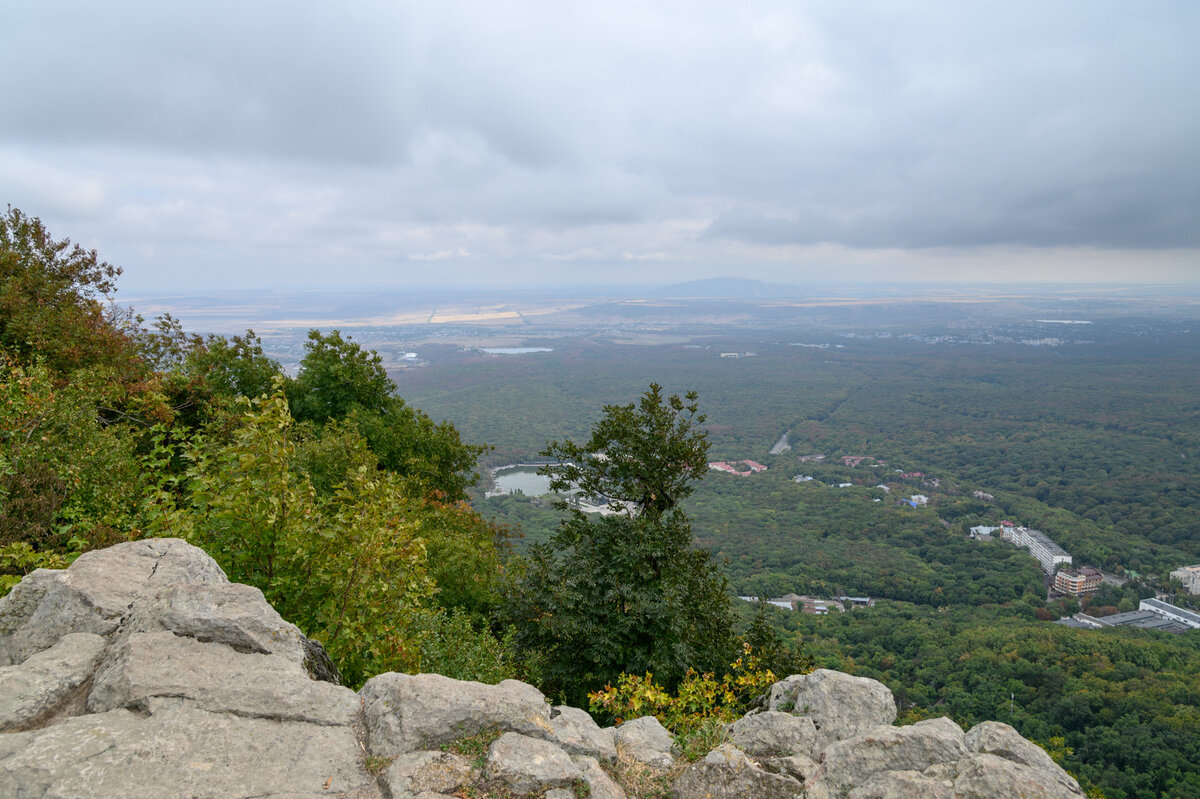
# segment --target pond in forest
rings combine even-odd
[[[500,494],[521,493],[531,496],[536,496],[549,493],[550,478],[537,474],[537,467],[523,466],[511,466],[495,469],[494,476],[495,487],[494,493]]]

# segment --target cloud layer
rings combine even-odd
[[[0,197],[122,264],[136,287],[402,285],[666,281],[729,273],[775,280],[880,279],[901,267],[913,279],[994,279],[999,265],[1010,278],[1193,280],[1200,240],[1200,106],[1193,83],[1200,70],[1200,7],[1192,3],[750,3],[352,2],[347,4],[46,2],[9,10],[0,38],[0,63],[9,77],[0,128]]]

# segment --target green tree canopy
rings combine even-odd
[[[112,296],[120,269],[100,260],[95,250],[87,250],[67,239],[55,240],[37,217],[31,218],[11,206],[0,217],[0,347],[27,363],[35,355],[58,374],[91,365],[120,366],[134,363],[133,351],[125,334],[107,320],[102,300]]]
[[[356,342],[343,336],[336,330],[324,335],[316,329],[308,333],[307,352],[301,363],[300,373],[289,385],[287,392],[292,415],[297,421],[325,422],[334,419],[343,419],[355,410],[379,412],[386,408],[396,389],[383,366],[381,357],[374,351],[365,350]]]
[[[695,429],[706,420],[698,411],[697,394],[693,391],[680,398],[677,394],[664,398],[661,385],[653,382],[637,404],[604,406],[604,417],[596,424],[588,441],[581,446],[569,441],[550,443],[541,454],[559,461],[538,471],[551,477],[551,490],[560,491],[576,488],[586,496],[607,499],[613,511],[632,504],[642,516],[657,518],[669,511],[692,492],[692,482],[702,476],[707,468],[708,443],[705,432]]]
[[[312,329],[298,376],[288,384],[287,393],[293,417],[320,425],[344,419],[352,424],[367,441],[381,468],[412,478],[412,485],[453,501],[466,499],[466,489],[477,477],[473,470],[479,455],[486,448],[464,444],[453,426],[447,422],[439,424],[395,395],[396,386],[386,373],[380,356],[335,331],[325,334]]]
[[[584,493],[610,499],[610,513],[591,517],[575,509],[546,546],[534,549],[526,576],[508,606],[519,629],[519,641],[542,654],[545,688],[578,703],[586,693],[616,679],[622,673],[653,672],[660,683],[674,687],[691,667],[709,671],[726,664],[732,651],[731,612],[725,579],[706,552],[693,549],[690,523],[675,503],[691,491],[690,482],[703,473],[707,444],[703,433],[693,427],[704,418],[698,414],[695,395],[665,397],[655,383],[636,405],[608,406],[586,445],[552,443],[544,452],[563,461],[544,469],[558,490],[578,485]]]

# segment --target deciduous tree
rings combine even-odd
[[[29,217],[11,206],[0,217],[0,347],[27,364],[35,355],[52,370],[61,375],[78,368],[95,365],[131,367],[134,362],[134,351],[123,333],[107,321],[102,300],[111,298],[120,269],[100,260],[96,250],[87,250],[67,239],[55,240],[37,217]]]
[[[731,617],[726,580],[707,553],[693,549],[690,524],[676,503],[691,492],[691,482],[701,474],[707,447],[694,395],[664,397],[660,386],[653,384],[636,405],[608,406],[586,445],[554,442],[544,452],[563,461],[545,469],[557,491],[577,487],[585,494],[610,500],[610,514],[591,517],[575,509],[545,548],[535,548],[526,576],[508,606],[520,630],[521,643],[542,653],[545,688],[578,703],[590,691],[616,679],[622,673],[653,673],[665,686],[674,687],[690,667],[704,671],[722,667],[732,650]]]
[[[551,477],[551,490],[564,491],[572,488],[589,497],[607,500],[615,512],[634,505],[639,515],[656,519],[671,510],[693,490],[691,484],[706,472],[708,444],[706,434],[697,428],[705,422],[705,416],[698,413],[697,392],[688,392],[683,399],[676,395],[664,397],[661,385],[653,382],[637,404],[604,406],[604,417],[596,424],[588,441],[581,446],[569,441],[551,443],[541,454],[558,461],[538,471]]]

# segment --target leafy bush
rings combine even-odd
[[[651,672],[641,676],[625,673],[618,678],[618,684],[589,694],[590,710],[613,718],[616,722],[652,714],[670,731],[680,737],[700,733],[711,739],[715,729],[712,722],[731,722],[745,713],[753,699],[765,692],[776,680],[775,673],[762,667],[750,644],[743,644],[743,655],[731,664],[728,671],[719,679],[712,673],[699,673],[689,670],[674,697],[654,681]]]
[[[409,629],[435,589],[427,573],[425,542],[419,537],[409,492],[399,476],[358,465],[329,497],[320,498],[306,474],[297,471],[298,433],[280,389],[273,395],[242,402],[243,416],[227,442],[198,441],[192,452],[194,464],[188,475],[192,513],[177,520],[176,530],[208,550],[233,579],[258,586],[282,615],[322,641],[349,683],[357,684],[376,671],[410,668],[419,662],[419,648]]]

